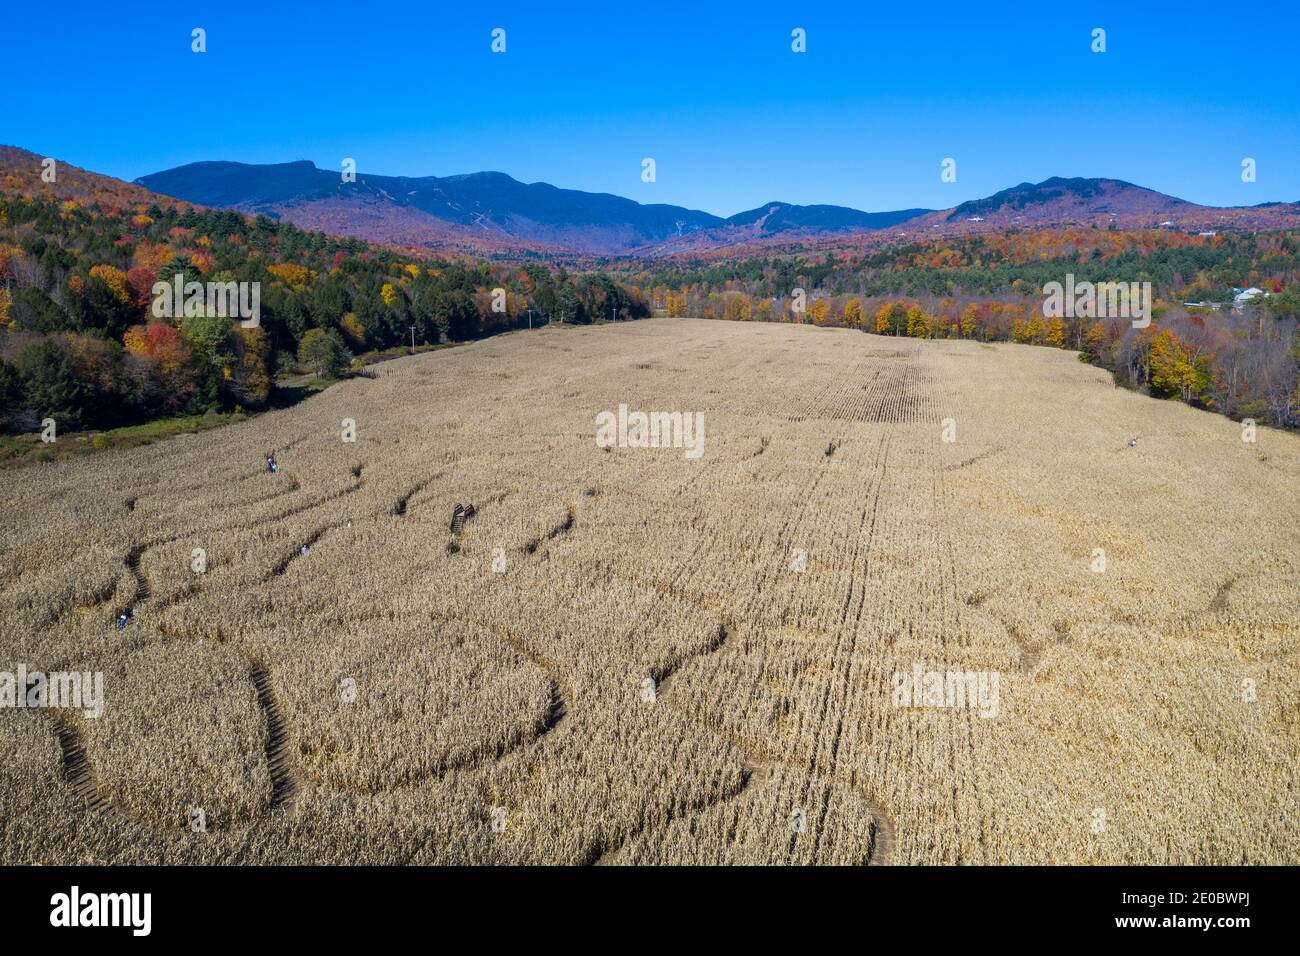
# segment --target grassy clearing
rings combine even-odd
[[[455,347],[458,343],[445,343],[443,344],[421,344],[416,346],[413,353],[409,346],[400,346],[382,350],[377,350],[361,354],[354,359],[354,365],[362,367],[414,354],[421,354],[443,350]]]
[[[132,448],[147,445],[183,434],[192,434],[244,420],[247,416],[241,412],[211,412],[205,414],[167,418],[117,429],[59,434],[55,442],[43,443],[40,434],[0,435],[0,468],[9,468],[43,462],[60,461],[114,449]]]

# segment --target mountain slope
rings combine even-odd
[[[728,218],[727,223],[734,226],[756,226],[763,234],[773,234],[795,230],[811,233],[847,231],[866,231],[889,227],[932,211],[927,209],[913,209],[876,213],[863,212],[852,208],[832,205],[812,205],[802,206],[778,202],[772,202]]]
[[[388,241],[436,242],[460,238],[472,243],[481,239],[490,245],[524,247],[553,246],[597,254],[626,251],[725,223],[720,217],[672,205],[645,205],[618,196],[558,188],[544,183],[525,184],[497,171],[442,177],[400,177],[358,174],[354,182],[344,182],[340,174],[300,161],[282,164],[256,165],[228,162],[195,163],[140,178],[136,183],[151,189],[178,194],[202,203],[261,213],[342,234],[376,238],[375,229],[395,233],[384,237]]]
[[[1052,177],[1038,184],[1022,183],[983,199],[965,202],[955,207],[947,217],[950,222],[972,216],[1019,215],[1023,218],[1045,219],[1076,215],[1155,213],[1173,212],[1195,204],[1120,180],[1100,178],[1072,178]]]
[[[55,157],[54,182],[47,182],[42,178],[44,156],[18,147],[0,145],[0,186],[4,191],[29,197],[50,196],[69,201],[97,204],[111,211],[142,211],[153,205],[164,207],[183,205],[199,205],[193,201],[181,201],[168,194],[160,194],[138,185],[80,168]]]
[[[1203,206],[1141,186],[1113,178],[1052,177],[1037,183],[1024,182],[984,198],[964,202],[949,210],[930,213],[907,222],[902,226],[912,236],[939,236],[994,232],[1015,228],[1113,227],[1122,229],[1167,228],[1190,230],[1249,229],[1256,230],[1300,227],[1300,205],[1291,203],[1262,204],[1257,206],[1227,207]]]
[[[341,174],[318,168],[308,160],[280,164],[257,165],[231,162],[199,162],[139,178],[137,184],[208,205],[226,207],[288,219],[303,227],[383,241],[417,245],[478,244],[493,248],[556,248],[600,255],[710,248],[780,235],[790,237],[882,229],[930,211],[917,209],[872,214],[841,206],[770,203],[727,219],[674,205],[643,204],[615,195],[559,188],[545,183],[524,184],[501,172],[415,177],[358,174],[354,182],[343,182]]]
[[[416,177],[358,174],[354,182],[344,182],[338,172],[320,169],[308,161],[263,165],[223,162],[197,162],[139,178],[139,186],[201,204],[266,214],[311,229],[411,247],[473,252],[658,256],[745,247],[789,247],[855,237],[869,243],[922,235],[932,237],[1019,228],[1115,225],[1120,228],[1294,228],[1300,225],[1300,211],[1295,204],[1280,203],[1228,208],[1202,206],[1118,179],[1053,177],[1036,184],[1026,182],[946,210],[909,209],[872,213],[835,205],[798,205],[774,201],[726,218],[674,205],[642,204],[626,198],[519,181],[501,172]]]

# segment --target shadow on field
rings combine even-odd
[[[268,408],[278,410],[292,407],[300,403],[308,397],[320,390],[306,385],[296,385],[292,386],[276,386],[268,402]]]

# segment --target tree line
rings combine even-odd
[[[44,418],[55,418],[60,430],[104,429],[172,415],[264,407],[273,398],[276,376],[304,368],[320,375],[339,374],[359,354],[403,346],[464,341],[526,326],[550,321],[578,323],[646,317],[650,311],[641,291],[599,272],[576,274],[535,264],[516,266],[438,258],[423,259],[354,239],[343,239],[236,212],[154,204],[146,208],[123,209],[75,200],[0,194],[0,430],[33,431]],[[178,274],[185,283],[259,283],[260,313],[256,327],[206,309],[187,314],[155,314],[156,283],[171,283]]]
[[[1151,230],[1134,232],[1083,229],[999,234],[871,250],[859,255],[812,258],[800,254],[749,258],[731,262],[679,261],[652,264],[629,277],[648,289],[652,305],[660,314],[740,321],[778,321],[849,327],[883,335],[1013,342],[1075,350],[1083,360],[1110,370],[1122,385],[1230,415],[1290,428],[1300,426],[1300,234],[1283,232],[1205,237]],[[1128,318],[1046,317],[1042,287],[1072,273],[1077,281],[1151,281],[1155,298],[1150,325],[1136,328]],[[1235,304],[1234,290],[1248,285],[1269,294]]]

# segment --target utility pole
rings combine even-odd
[[[411,334],[411,345],[412,355],[415,351],[415,335],[416,327],[414,326],[409,327]]]
[[[528,308],[527,313],[528,311],[529,330],[533,329],[532,328],[532,316],[533,310]]]
[[[615,307],[611,307],[611,321],[617,321],[617,310]]]

